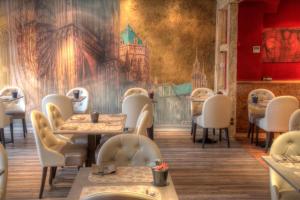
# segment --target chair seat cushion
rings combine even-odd
[[[279,200],[296,200],[300,199],[300,193],[296,191],[282,191],[281,193],[280,191],[280,196]]]
[[[86,148],[85,148],[81,145],[71,144],[67,144],[63,146],[60,151],[65,157],[65,165],[68,166],[82,166],[86,159],[87,155],[87,153]]]

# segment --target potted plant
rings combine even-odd
[[[156,186],[165,186],[169,183],[167,183],[168,173],[168,164],[165,162],[158,162],[157,161],[156,166],[152,167],[153,180],[153,184]]]

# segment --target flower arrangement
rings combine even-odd
[[[154,170],[159,171],[164,171],[169,169],[168,164],[165,162],[160,162],[159,164],[153,167]]]

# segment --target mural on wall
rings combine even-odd
[[[128,88],[138,86],[155,92],[155,120],[156,126],[165,126],[169,127],[190,125],[190,103],[188,97],[193,88],[200,87],[206,87],[213,88],[214,62],[215,12],[215,1],[207,0],[151,0],[21,0],[2,0],[0,6],[0,40],[0,70],[6,73],[11,84],[19,86],[25,91],[28,111],[35,109],[40,109],[41,100],[46,94],[57,93],[65,94],[69,89],[79,86],[87,88],[91,96],[91,109],[106,113],[115,113],[120,112],[122,94]]]
[[[263,32],[262,56],[263,63],[264,62],[299,62],[300,60],[300,29],[298,28],[286,28],[282,29],[265,29]]]
[[[216,1],[206,0],[190,0],[186,1],[180,0],[120,0],[120,23],[121,37],[120,56],[124,63],[128,57],[127,63],[131,66],[141,62],[144,67],[136,68],[134,74],[139,74],[142,70],[145,77],[140,76],[143,80],[143,84],[139,85],[155,91],[156,105],[155,103],[156,110],[155,117],[157,126],[181,126],[190,125],[190,102],[188,98],[193,88],[202,87],[206,87],[213,88],[214,65],[215,13]],[[136,52],[135,56],[138,57],[142,56],[141,60],[132,58],[132,53],[127,53],[122,46],[127,45],[130,38],[133,45],[141,46],[141,53],[133,50],[130,52]],[[128,39],[122,39],[127,31],[134,32]],[[130,71],[130,70],[124,67],[124,71]]]
[[[28,109],[40,108],[41,99],[46,95],[52,93],[65,93],[70,89],[77,86],[82,86],[87,88],[91,93],[91,101],[93,109],[103,112],[117,112],[119,103],[118,89],[119,87],[118,75],[119,20],[119,1],[115,0],[45,0],[38,1],[34,0],[21,1],[16,0],[6,0],[5,5],[8,24],[7,29],[9,33],[9,69],[11,76],[11,84],[19,86],[25,91]]]

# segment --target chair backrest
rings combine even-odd
[[[192,98],[207,98],[214,95],[214,91],[208,88],[197,88],[193,90],[190,96]],[[195,102],[191,101],[191,112],[192,116],[194,116],[200,114],[202,110],[202,104],[204,103],[199,102]]]
[[[137,88],[131,88],[127,90],[124,94],[123,98],[128,97],[126,96],[134,95],[138,94],[143,95],[148,97],[148,91],[146,89],[135,87]]]
[[[4,170],[4,172],[0,177],[0,200],[5,200],[6,198],[7,179],[8,177],[8,159],[7,154],[2,144],[0,144],[0,169],[3,170]]]
[[[266,127],[268,131],[279,132],[284,132],[288,131],[289,127],[289,119],[293,112],[299,108],[299,102],[296,97],[290,96],[280,96],[272,99],[268,105],[267,105],[265,117],[266,119]]]
[[[300,132],[300,109],[298,109],[294,111],[290,117],[289,122],[289,131],[294,131],[299,130]]]
[[[275,96],[273,92],[269,90],[260,88],[259,89],[255,89],[249,92],[248,97],[248,102],[251,102],[252,100],[252,95],[257,95],[258,97],[258,101],[272,100]]]
[[[147,136],[147,128],[149,127],[147,127],[150,116],[150,114],[148,110],[144,109],[143,109],[140,114],[138,118],[136,127],[135,129],[135,133],[139,135],[142,135]],[[145,106],[147,106],[146,104]]]
[[[31,120],[33,128],[33,131],[37,148],[41,165],[44,166],[51,166],[51,156],[48,155],[48,152],[56,152],[56,148],[60,145],[62,145],[62,141],[60,140],[54,135],[49,123],[47,119],[43,113],[35,110],[31,112]]]
[[[216,95],[209,97],[204,103],[202,112],[203,120],[203,124],[204,128],[225,128],[230,126],[231,115],[232,115],[231,101],[229,97],[224,95]]]
[[[83,200],[155,200],[156,198],[150,196],[145,194],[131,193],[125,192],[121,192],[119,191],[115,193],[109,192],[105,192],[96,194],[83,198]]]
[[[64,120],[66,120],[73,115],[73,109],[72,100],[68,97],[64,95],[55,94],[51,94],[46,96],[42,99],[42,110],[45,115],[47,114],[46,107],[46,106],[48,103],[52,103],[56,105],[59,109]]]
[[[113,163],[117,166],[149,166],[157,160],[161,160],[162,158],[160,151],[156,144],[150,139],[142,135],[132,134],[122,134],[113,137],[108,140],[102,147],[99,152],[97,159],[97,164],[107,163],[108,162]]]
[[[13,91],[17,91],[19,96],[23,96],[23,98],[18,99],[18,100],[7,103],[5,103],[9,105],[7,106],[17,106],[17,108],[24,112],[26,111],[26,102],[24,93],[21,88],[14,86],[8,86],[4,88],[0,91],[0,96],[11,96],[11,94]]]
[[[139,95],[132,95],[128,96],[123,100],[122,105],[122,113],[127,115],[125,127],[130,128],[135,128],[136,126],[137,120],[140,113],[144,105],[148,104],[149,106],[148,110],[151,116],[151,117],[149,120],[149,125],[153,123],[153,105],[152,100],[148,97],[147,96],[138,94]],[[148,127],[149,128],[152,126]]]
[[[60,109],[54,104],[52,103],[48,103],[46,106],[46,110],[48,118],[49,121],[52,129],[53,130],[57,129],[58,127],[62,125],[65,121],[62,116]]]
[[[291,131],[280,135],[280,136],[275,139],[270,149],[270,156],[275,155],[296,156],[300,156],[300,131]],[[270,170],[270,182],[271,194],[272,200],[275,199],[279,199],[278,195],[278,191],[279,191],[286,188],[279,188],[285,186],[283,185],[287,185],[286,181],[281,178],[277,173],[272,170]]]
[[[87,97],[80,102],[73,102],[73,109],[74,113],[87,113],[89,109],[89,91],[88,93],[87,89],[81,87],[77,87],[68,91],[66,95],[70,97],[73,97],[73,92],[76,90],[80,91],[79,92],[79,96],[84,96]]]

